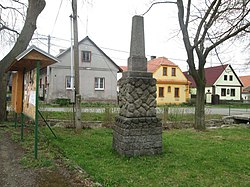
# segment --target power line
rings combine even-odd
[[[57,14],[56,18],[54,22],[53,28],[52,29],[51,34],[53,34],[54,29],[59,15],[59,11],[60,12],[63,0],[61,0],[61,1]]]
[[[114,49],[113,48],[100,46],[101,49],[113,51],[121,53],[124,53],[129,54],[129,52],[124,50]],[[188,59],[183,59],[167,57],[169,60],[176,61],[186,62],[187,60]],[[70,40],[65,39],[53,36],[50,37],[53,39],[60,40],[68,42],[70,42]],[[115,57],[111,55],[110,57],[109,55],[110,58],[124,61],[128,59],[127,58]],[[67,51],[68,47],[57,45],[59,44],[55,44],[51,42],[51,46],[52,45],[56,47],[62,48],[66,48]],[[244,63],[230,63],[231,65],[235,65],[235,66],[239,65],[243,66],[246,64]],[[213,62],[213,65],[221,65],[221,63],[217,62]],[[47,37],[48,36],[41,34],[37,34],[41,36]],[[85,44],[83,45],[90,46],[94,46],[91,44]],[[146,54],[146,57],[151,57],[151,55]],[[244,69],[246,68],[241,68]],[[46,45],[45,43],[44,45]]]

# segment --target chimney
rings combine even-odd
[[[150,56],[151,60],[156,59],[156,56],[151,56],[151,58]]]

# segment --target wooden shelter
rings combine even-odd
[[[19,114],[23,111],[23,107],[24,89],[25,87],[24,82],[25,73],[29,72],[33,70],[37,67],[37,62],[39,62],[39,70],[40,70],[47,67],[48,66],[57,62],[59,62],[59,60],[53,56],[47,53],[33,45],[31,47],[24,51],[16,57],[14,61],[10,66],[7,71],[15,71],[17,72],[13,74],[12,87],[12,106],[15,112]]]
[[[7,71],[16,71],[13,76],[12,87],[12,104],[15,114],[21,114],[21,140],[23,140],[23,130],[24,126],[23,122],[24,116],[27,116],[35,121],[35,141],[34,145],[35,159],[37,159],[38,145],[38,114],[40,114],[38,110],[38,96],[39,78],[40,70],[46,67],[59,61],[58,59],[38,48],[34,46],[32,46],[26,50],[16,57],[14,61],[8,69]],[[54,135],[55,135],[52,130],[47,123],[46,123],[51,130]]]

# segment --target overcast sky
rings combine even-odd
[[[127,65],[127,59],[129,56],[129,52],[131,32],[132,17],[136,14],[140,15],[146,11],[150,5],[151,0],[78,0],[78,18],[79,40],[83,39],[87,35],[115,62],[119,65]],[[187,71],[186,55],[181,35],[179,33],[179,28],[177,16],[177,8],[175,4],[161,4],[153,7],[144,17],[145,45],[147,58],[150,59],[150,56],[165,56],[178,65],[183,71]],[[69,17],[72,13],[71,0],[46,0],[46,6],[38,19],[38,27],[32,43],[46,51],[48,47],[47,35],[51,35],[51,54],[56,55],[59,53],[59,49],[64,49],[70,47],[70,19]],[[235,49],[231,51],[228,46],[223,56],[228,56],[224,63],[231,63],[236,72],[240,74],[250,74],[250,70],[242,71],[247,69],[240,66],[236,66],[237,63],[243,64],[244,60],[243,55],[238,55],[240,51]],[[213,66],[220,65],[218,60],[210,58],[207,61],[207,66]]]

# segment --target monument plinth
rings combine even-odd
[[[152,77],[152,73],[147,72],[147,60],[145,56],[144,26],[143,17],[142,16],[133,16],[130,52],[130,56],[128,59],[128,71],[123,73],[122,77],[119,81],[119,94],[118,98],[120,110],[119,114],[116,118],[116,121],[113,130],[113,148],[122,155],[129,156],[152,155],[162,153],[162,127],[161,120],[156,117],[156,80]]]

